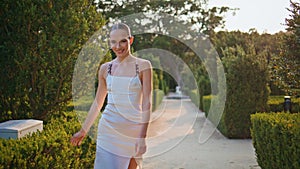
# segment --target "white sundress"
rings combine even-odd
[[[94,165],[94,169],[127,169],[131,158],[133,157],[136,161],[139,169],[142,169],[142,157],[135,157],[136,150],[135,149],[135,143],[139,136],[142,127],[141,118],[142,109],[141,104],[142,86],[138,75],[139,75],[138,65],[136,63],[136,74],[134,77],[116,76],[111,75],[112,62],[109,66],[108,73],[106,80],[107,90],[108,91],[107,104],[100,120],[99,119],[97,142],[96,153],[96,157]]]

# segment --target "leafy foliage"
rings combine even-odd
[[[221,122],[218,127],[222,133],[226,136],[230,138],[250,138],[250,115],[258,111],[266,111],[268,108],[267,103],[269,92],[267,85],[268,79],[268,73],[266,61],[260,56],[256,56],[255,50],[245,51],[240,47],[235,48],[229,48],[224,50],[224,56],[223,60],[225,67],[227,87],[227,96],[226,100],[225,109],[222,117]]]
[[[77,56],[82,46],[87,40],[104,22],[103,17],[96,11],[96,7],[91,0],[63,0],[59,1],[45,0],[31,0],[25,1],[19,0],[13,1],[9,0],[5,0],[1,2],[0,22],[2,23],[0,27],[0,52],[1,76],[0,97],[1,121],[10,119],[27,118],[32,118],[43,119],[51,112],[64,109],[67,102],[72,98],[71,87],[72,74]]]
[[[166,13],[172,16],[180,17],[182,21],[188,22],[198,27],[199,31],[202,31],[207,34],[211,31],[220,26],[224,26],[223,14],[230,10],[228,7],[213,7],[210,9],[208,9],[204,6],[207,4],[207,0],[196,1],[192,0],[185,0],[187,1],[178,0],[168,1],[164,0],[160,1],[154,0],[155,1],[141,0],[103,0],[98,2],[98,7],[101,12],[106,16],[108,20],[137,13]]]
[[[281,53],[278,57],[274,58],[272,68],[272,79],[276,84],[276,85],[285,90],[285,93],[289,95],[300,95],[295,89],[300,89],[300,73],[299,69],[300,65],[300,26],[299,28],[300,22],[300,3],[296,2],[290,1],[291,5],[291,9],[287,9],[291,12],[290,17],[286,19],[286,25],[289,26],[285,29],[288,31],[284,38],[284,41]]]
[[[212,42],[215,46],[220,58],[224,57],[223,49],[224,50],[227,48],[235,48],[238,46],[242,48],[243,50],[247,51],[251,50],[255,50],[256,54],[261,56],[267,61],[269,68],[268,68],[270,75],[270,80],[268,83],[271,91],[270,95],[283,95],[284,93],[283,89],[281,85],[281,78],[276,75],[276,69],[279,65],[278,64],[278,59],[282,53],[282,50],[285,42],[286,32],[280,32],[273,34],[266,34],[268,33],[259,34],[254,30],[250,30],[252,31],[246,32],[235,31],[229,32],[221,31],[216,33],[211,36]]]
[[[224,55],[222,51],[226,48],[234,47],[238,46],[242,47],[246,51],[252,48],[254,48],[257,54],[258,53],[266,53],[266,59],[269,60],[273,55],[277,55],[276,56],[280,54],[280,50],[282,46],[283,40],[285,34],[282,32],[277,33],[272,35],[270,34],[265,33],[261,34],[257,33],[254,29],[250,32],[233,31],[229,32],[225,31],[221,31],[217,32],[211,36],[212,42],[216,47],[216,49],[221,59],[225,56]]]
[[[152,109],[153,111],[157,110],[162,102],[164,96],[164,92],[162,90],[156,89],[157,90],[153,90],[152,105]]]

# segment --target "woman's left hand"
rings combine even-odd
[[[134,156],[138,157],[141,156],[145,153],[147,148],[145,138],[140,138],[138,139],[137,140],[135,145],[136,151],[136,155]]]

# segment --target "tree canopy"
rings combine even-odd
[[[273,60],[272,71],[272,79],[276,84],[276,85],[285,90],[286,94],[295,95],[295,94],[300,95],[299,88],[300,90],[300,68],[299,70],[300,64],[300,3],[296,2],[290,1],[291,7],[289,8],[290,14],[288,18],[286,18],[287,33],[284,37],[284,42],[283,42],[280,55]]]

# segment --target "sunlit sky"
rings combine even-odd
[[[209,0],[208,5],[209,7],[214,6],[227,6],[233,8],[240,8],[235,13],[234,17],[231,12],[225,15],[225,30],[231,31],[234,30],[239,30],[244,32],[248,32],[250,28],[254,28],[260,33],[266,32],[272,34],[281,31],[285,31],[286,26],[284,25],[285,21],[285,18],[289,18],[290,12],[285,8],[290,8],[290,4],[289,0]]]

